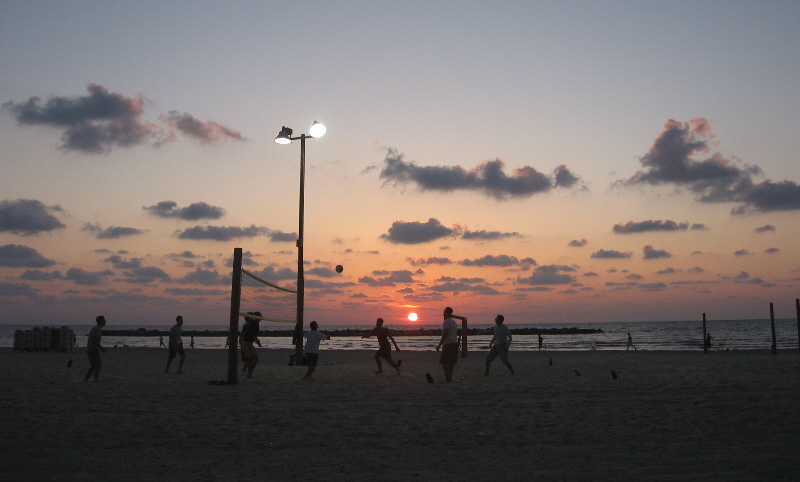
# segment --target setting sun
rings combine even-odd
[[[417,314],[412,312],[408,316],[408,320],[414,322],[415,320],[416,322],[418,318]]]

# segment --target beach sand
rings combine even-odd
[[[222,386],[206,383],[227,377],[227,351],[188,349],[183,375],[163,373],[168,350],[151,348],[110,349],[104,355],[100,383],[81,382],[89,365],[83,348],[71,353],[24,353],[0,348],[0,462],[3,480],[294,480],[300,481],[527,480],[794,480],[800,479],[800,357],[795,349],[772,355],[769,351],[697,352],[591,351],[581,352],[510,352],[515,377],[496,359],[489,377],[482,376],[486,352],[473,352],[457,364],[453,383],[445,384],[437,352],[393,352],[404,361],[401,377],[384,365],[384,375],[374,376],[373,351],[326,351],[323,344],[319,366],[312,380],[300,381],[306,367],[287,366],[289,350],[262,350],[254,379],[239,378],[239,384]],[[430,373],[437,383],[427,384],[424,374]]]

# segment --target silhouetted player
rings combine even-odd
[[[400,350],[388,329],[383,327],[384,320],[381,318],[377,318],[376,327],[372,330],[371,334],[362,336],[362,339],[368,338],[373,335],[377,337],[379,344],[379,348],[374,357],[379,370],[374,374],[379,374],[383,373],[380,359],[384,358],[390,366],[396,369],[398,376],[400,373],[400,360],[396,363],[392,362],[391,344],[394,344],[395,349],[399,352]]]

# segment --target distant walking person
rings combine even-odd
[[[310,324],[311,331],[305,333],[304,337],[306,338],[304,349],[305,356],[308,363],[308,368],[307,373],[303,376],[303,380],[311,378],[317,366],[319,355],[319,345],[322,340],[330,340],[330,337],[326,331],[321,332],[317,331],[318,325],[316,321],[312,321]]]
[[[490,351],[485,361],[486,369],[484,375],[488,376],[491,363],[499,356],[502,362],[506,365],[513,375],[514,371],[512,365],[509,363],[507,354],[512,340],[512,336],[508,327],[503,325],[504,319],[503,315],[497,315],[495,319],[494,335],[489,344]]]
[[[166,349],[166,345],[164,344],[164,340],[163,336],[160,336],[159,339],[159,344],[160,342],[159,348],[161,347],[165,347]]]
[[[168,373],[171,363],[178,353],[180,356],[179,366],[176,374],[183,374],[182,369],[185,359],[185,355],[181,336],[182,332],[183,319],[182,316],[176,316],[176,324],[171,327],[169,331],[169,337],[168,341],[169,349],[169,358],[165,369],[165,373]]]
[[[630,333],[628,331],[627,336],[627,344],[626,351],[631,347],[633,347],[636,352],[637,349],[632,340],[632,337]]]
[[[710,333],[710,331],[707,335],[705,343],[705,351],[707,352],[711,350],[712,348],[712,337]]]
[[[101,339],[102,335],[101,330],[106,323],[104,316],[96,316],[96,326],[91,329],[88,336],[87,347],[87,354],[89,359],[90,367],[83,382],[88,381],[91,375],[94,373],[94,381],[97,382],[102,366],[99,352],[107,352],[106,348],[101,345]]]
[[[194,340],[193,336],[191,336],[190,345],[191,348],[194,349]]]
[[[446,382],[451,382],[455,364],[457,363],[459,342],[457,332],[458,328],[455,320],[456,318],[466,322],[467,318],[459,316],[453,315],[453,309],[450,307],[446,307],[443,312],[443,319],[444,317],[442,338],[436,348],[437,352],[441,349],[440,363],[443,367]]]
[[[538,345],[539,351],[541,351],[543,347],[543,337],[540,335],[542,334],[537,334],[538,338]]]
[[[376,375],[383,373],[381,361],[380,359],[384,358],[390,366],[396,369],[398,375],[400,375],[400,369],[401,359],[396,363],[392,361],[391,344],[394,344],[395,349],[399,352],[400,350],[387,328],[383,327],[384,320],[381,318],[377,318],[376,326],[369,335],[362,336],[362,339],[368,338],[373,335],[377,337],[379,344],[379,348],[374,357],[379,370],[375,373]]]

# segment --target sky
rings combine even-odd
[[[306,320],[332,325],[371,324],[380,316],[390,325],[439,324],[445,305],[474,323],[489,323],[501,313],[509,324],[684,320],[768,318],[771,301],[777,318],[793,318],[800,289],[800,89],[800,2],[448,1],[155,2],[113,1],[34,2],[1,0],[0,19],[0,324],[89,324],[102,313],[110,325],[170,325],[178,313],[192,326],[228,324],[233,250],[243,248],[245,269],[282,287],[296,287],[300,146],[272,142],[284,125],[300,136],[315,120],[327,125],[326,136],[306,141],[304,257]]]

